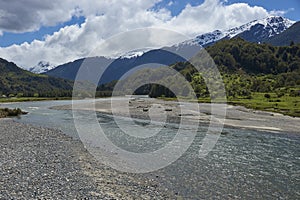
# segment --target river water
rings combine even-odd
[[[196,136],[192,144],[184,154],[177,161],[162,169],[142,175],[155,180],[162,186],[167,188],[174,193],[188,199],[296,199],[300,199],[300,134],[278,133],[271,133],[244,129],[228,128],[224,128],[225,135],[221,135],[213,150],[204,158],[199,158],[198,154],[201,142],[205,135],[206,127],[200,127]],[[71,101],[45,101],[41,102],[26,102],[1,105],[2,106],[13,108],[18,107],[30,113],[15,120],[17,121],[42,126],[59,129],[66,134],[78,139],[78,135],[74,125],[72,111],[48,109],[49,107],[63,105],[71,104]],[[106,131],[106,135],[113,143],[121,148],[134,152],[148,152],[159,148],[172,139],[176,132],[176,126],[171,124],[162,129],[158,135],[147,140],[128,139],[125,134],[121,131],[111,116],[98,113],[97,115],[100,124]],[[156,131],[158,125],[147,126],[148,130]],[[122,122],[123,125],[133,126],[125,119]],[[143,120],[135,120],[139,124],[148,124]]]

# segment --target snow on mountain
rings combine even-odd
[[[212,32],[200,35],[195,38],[176,45],[177,46],[190,45],[194,45],[198,44],[202,46],[209,45],[207,44],[213,43],[222,39],[229,39],[234,37],[239,36],[249,41],[256,42],[261,42],[266,39],[273,36],[283,32],[295,23],[295,22],[280,16],[272,16],[259,20],[255,20],[241,26],[237,27],[224,31],[217,30]]]
[[[127,52],[119,56],[121,59],[127,58],[128,59],[142,56],[143,54],[147,52],[147,50],[136,50],[128,52]]]
[[[107,56],[106,56],[102,58],[109,59],[130,59],[142,56],[142,55],[152,49],[144,49],[142,50],[136,50],[120,54],[112,56],[111,57]],[[50,63],[46,61],[40,61],[36,66],[29,68],[29,71],[38,74],[45,73],[57,67],[58,66],[53,65]]]
[[[255,26],[259,25],[269,33],[268,36],[269,37],[273,36],[280,33],[284,31],[288,28],[293,24],[295,23],[295,22],[283,17],[279,16],[270,16],[270,17],[259,20],[255,20],[242,26],[230,29],[229,30],[224,32],[227,37],[232,38],[243,32],[248,31],[249,31]]]
[[[255,42],[259,43],[265,41],[269,38],[273,36],[281,33],[287,29],[295,23],[295,22],[283,17],[279,16],[271,16],[266,18],[258,20],[253,21],[238,27],[233,28],[224,31],[218,30],[208,33],[200,35],[192,39],[176,44],[172,46],[163,48],[168,51],[175,52],[181,52],[183,56],[183,54],[187,52],[192,48],[198,48],[199,45],[204,46],[214,43],[222,39],[229,39],[237,36],[251,42]],[[154,49],[148,48],[143,49],[139,49],[110,56],[106,56],[103,58],[110,59],[134,59],[142,56],[146,53]],[[56,67],[52,65],[48,62],[42,61],[37,64],[38,65],[30,69],[31,72],[38,73],[44,73]]]
[[[46,61],[40,61],[37,65],[29,69],[30,72],[37,73],[37,74],[44,73],[50,70],[55,68],[56,66],[53,65]]]

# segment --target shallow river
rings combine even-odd
[[[213,150],[205,158],[199,158],[198,153],[203,137],[204,139],[206,127],[200,127],[196,136],[192,144],[184,154],[177,161],[162,169],[142,175],[156,180],[163,186],[177,194],[189,199],[209,199],[213,198],[226,199],[300,199],[300,134],[278,133],[272,133],[242,129],[224,128],[225,135],[221,135]],[[47,101],[43,102],[30,102],[7,104],[2,106],[14,108],[18,107],[30,113],[21,117],[16,120],[20,122],[60,129],[65,133],[75,138],[79,138],[74,125],[72,111],[58,110],[49,109],[49,107],[61,105],[70,104],[70,101]],[[177,127],[178,126],[170,124],[166,126],[155,136],[148,139],[141,139],[128,136],[122,132],[114,121],[112,117],[98,113],[98,119],[108,138],[116,145],[128,151],[137,152],[148,152],[161,148],[175,136]],[[136,124],[146,126],[148,131],[156,131],[160,125],[148,125],[147,121],[136,120]],[[133,126],[125,119],[120,122],[124,126]]]

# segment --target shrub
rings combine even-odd
[[[6,108],[0,108],[0,118],[9,117],[18,116],[23,114],[27,114],[27,113],[23,111],[19,108],[12,109]]]

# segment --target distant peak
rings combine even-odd
[[[293,23],[294,25],[295,21],[293,21],[284,17],[280,16],[276,16],[273,15],[269,16],[260,20],[256,20],[260,23],[263,22],[263,23],[272,24],[283,24],[288,27],[290,27]]]
[[[44,73],[50,70],[55,68],[57,66],[52,65],[50,62],[46,61],[39,61],[38,64],[33,67],[32,67],[28,70],[34,73],[41,74],[39,73]]]
[[[265,18],[261,19],[254,20],[243,25],[229,29],[224,31],[216,30],[212,32],[206,33],[198,36],[193,39],[185,41],[185,42],[175,45],[176,47],[184,45],[196,45],[196,44],[204,46],[215,42],[220,40],[224,38],[233,38],[240,34],[247,32],[251,32],[248,34],[253,36],[252,41],[260,42],[264,39],[268,38],[283,32],[295,23],[295,21],[290,20],[284,17],[271,15]]]

